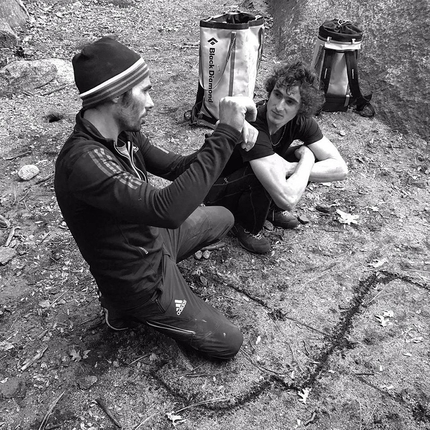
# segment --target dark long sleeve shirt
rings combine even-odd
[[[203,200],[213,183],[221,173],[241,135],[232,127],[221,124],[198,151],[188,156],[177,155],[152,145],[142,133],[125,132],[120,135],[117,143],[100,135],[96,128],[78,113],[74,131],[61,150],[56,162],[55,181],[56,196],[65,221],[68,226],[102,293],[120,309],[131,309],[149,300],[161,279],[161,259],[162,239],[159,228],[178,228]],[[172,181],[167,187],[159,189],[148,183],[147,172]]]

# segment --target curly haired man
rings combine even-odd
[[[262,233],[263,226],[267,218],[276,226],[283,228],[295,228],[300,224],[292,212],[299,201],[309,181],[316,182],[328,182],[342,180],[347,176],[348,171],[347,166],[339,152],[330,140],[324,136],[313,116],[319,112],[324,102],[324,96],[314,73],[301,62],[277,68],[266,82],[268,100],[260,104],[256,121],[251,124],[259,131],[255,146],[248,152],[237,146],[222,173],[205,198],[205,205],[223,205],[235,215],[235,224],[232,230],[242,246],[250,252],[266,254],[271,248],[270,242]],[[302,141],[301,145],[291,145],[295,140]]]

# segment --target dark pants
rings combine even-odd
[[[235,219],[240,225],[253,234],[257,234],[262,229],[272,203],[272,198],[259,181],[253,172],[249,164],[226,177],[220,177],[214,184],[204,201],[207,206],[212,206],[216,205],[223,206],[230,210],[234,215]]]
[[[163,281],[161,286],[150,301],[135,311],[129,316],[152,327],[158,331],[178,341],[186,344],[210,357],[224,359],[232,358],[239,350],[243,341],[243,336],[239,329],[234,325],[223,315],[209,304],[194,294],[186,283],[179,270],[176,263],[186,258],[203,247],[215,242],[224,236],[232,228],[234,221],[233,215],[223,207],[198,207],[179,229],[161,229],[164,240],[163,259]]]

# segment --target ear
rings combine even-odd
[[[120,101],[122,97],[122,95],[120,95],[115,97],[110,101],[114,104],[116,104],[120,103]]]

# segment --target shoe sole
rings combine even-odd
[[[248,251],[252,253],[259,254],[265,254],[269,253],[271,249],[270,248],[266,251],[258,251],[251,249],[245,245],[238,239],[239,243],[241,246],[243,248]]]
[[[105,309],[105,322],[107,326],[111,329],[115,331],[125,331],[130,329],[130,327],[124,327],[120,328],[112,326],[109,322],[108,317],[108,311],[109,310]]]

